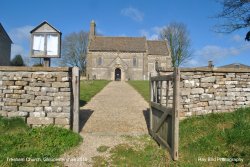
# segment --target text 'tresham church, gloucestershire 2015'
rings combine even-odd
[[[144,37],[115,37],[97,36],[95,28],[96,26],[93,20],[90,27],[89,41],[87,59],[87,63],[86,74],[89,79],[119,80],[148,80],[150,73],[155,73],[155,65],[157,62],[159,66],[164,67],[171,67],[171,58],[169,50],[167,46],[166,41],[154,41],[148,40]]]

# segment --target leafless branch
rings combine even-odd
[[[65,66],[78,66],[83,72],[85,69],[87,52],[88,40],[88,33],[83,31],[79,31],[81,32],[75,33],[75,32],[68,35],[64,37],[62,45],[62,59],[61,64]]]
[[[191,58],[192,55],[191,52],[190,48],[191,44],[187,30],[186,26],[184,24],[180,23],[172,23],[167,26],[168,27],[163,28],[161,32],[160,33],[160,38],[164,40],[167,40],[171,53],[172,61],[172,65],[175,67],[177,67],[181,65]]]
[[[221,12],[214,17],[220,20],[220,23],[213,27],[215,32],[224,33],[230,33],[236,30],[243,29],[249,27],[250,27],[250,1],[248,0],[218,0],[218,1],[222,6],[223,8]]]

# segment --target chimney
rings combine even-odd
[[[90,39],[93,39],[96,34],[95,29],[96,25],[94,20],[92,20],[90,26],[90,34],[89,35]]]
[[[213,62],[214,61],[208,61],[208,68],[213,68],[214,67]]]

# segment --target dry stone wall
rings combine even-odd
[[[34,126],[39,126],[44,125],[53,124],[65,127],[70,128],[71,117],[72,107],[72,95],[71,72],[71,68],[56,68],[26,67],[0,67],[0,115],[7,117],[14,117],[18,116],[23,118],[29,125]]]
[[[233,111],[238,108],[247,106],[250,107],[250,69],[240,69],[218,68],[182,68],[181,71],[180,94],[181,97],[180,102],[180,107],[181,117],[186,117],[196,115],[201,115],[210,113],[225,112],[229,112]],[[170,98],[171,99],[172,94],[169,94]],[[168,72],[171,72],[170,68]],[[170,104],[172,100],[169,100]]]

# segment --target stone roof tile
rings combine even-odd
[[[168,51],[166,41],[147,41],[148,50],[148,54],[155,55],[167,55],[168,53]]]
[[[146,52],[146,38],[142,37],[111,37],[95,36],[93,40],[90,43],[89,50],[92,51],[113,51],[130,52]]]

